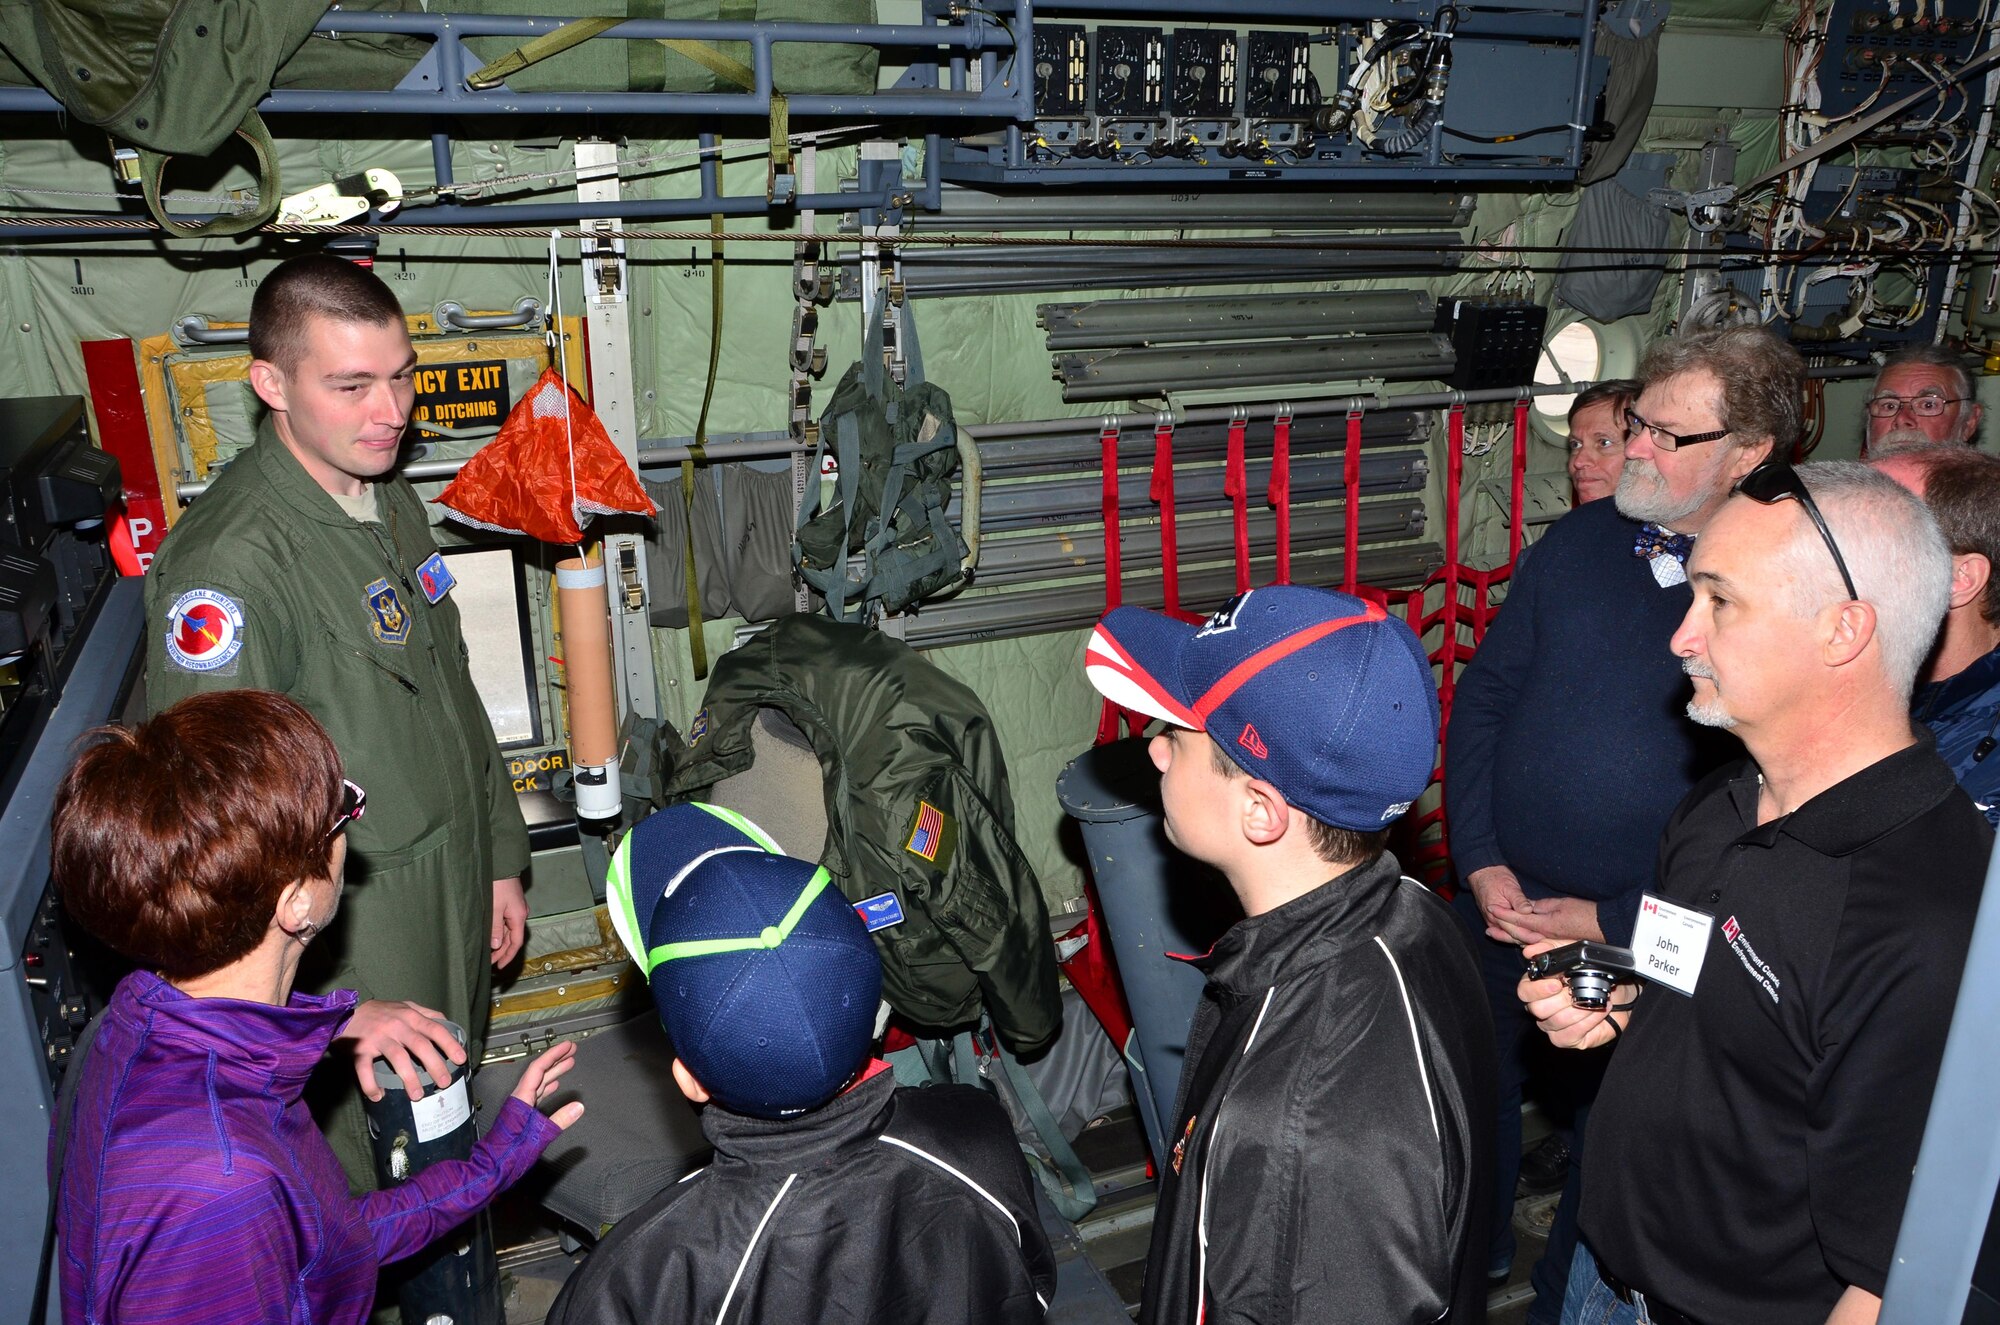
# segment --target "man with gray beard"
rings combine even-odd
[[[1983,409],[1976,399],[1973,379],[1964,357],[1945,347],[1925,344],[1898,351],[1886,358],[1866,399],[1866,432],[1862,453],[1864,458],[1877,459],[1895,452],[1930,446],[1976,446]]]
[[[1475,934],[1499,1046],[1494,1233],[1487,1269],[1497,1277],[1510,1271],[1515,1243],[1511,1218],[1521,1157],[1520,1108],[1538,1041],[1516,995],[1522,945],[1560,938],[1628,941],[1641,893],[1654,877],[1660,832],[1674,806],[1703,775],[1741,752],[1733,740],[1705,732],[1685,719],[1686,682],[1666,645],[1691,600],[1682,565],[1690,546],[1740,477],[1797,437],[1803,396],[1801,360],[1782,340],[1760,329],[1738,328],[1658,343],[1641,366],[1642,390],[1625,412],[1628,437],[1615,500],[1584,504],[1557,521],[1534,546],[1515,576],[1504,607],[1459,682],[1446,742],[1445,799],[1453,859],[1461,885],[1455,904]],[[1580,1173],[1572,1159],[1544,1258],[1533,1274],[1537,1294],[1528,1325],[1555,1325],[1563,1301]],[[1567,1060],[1537,1065],[1533,1091],[1551,1114],[1580,1134],[1595,1087],[1595,1063]]]
[[[1876,1319],[1946,1036],[1994,835],[1908,713],[1912,687],[1950,599],[1952,557],[1923,503],[1886,476],[1856,463],[1778,464],[1755,470],[1707,525],[1688,565],[1694,601],[1670,645],[1694,683],[1689,716],[1739,735],[1750,756],[1705,778],[1673,813],[1630,946],[1646,980],[1622,979],[1595,1009],[1578,1006],[1561,976],[1522,980],[1518,995],[1556,1047],[1592,1050],[1617,1042],[1593,1113],[1565,1325],[1677,1325],[1746,1321],[1769,1325],[1868,1325]]]

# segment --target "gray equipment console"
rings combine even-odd
[[[0,401],[0,1182],[11,1196],[0,1208],[0,1298],[7,1320],[60,1320],[60,1301],[55,1285],[47,1162],[51,1110],[77,1036],[102,1004],[116,967],[102,968],[75,935],[66,935],[50,883],[50,820],[55,792],[80,737],[94,726],[125,716],[137,680],[143,622],[142,582],[116,576],[105,545],[105,514],[120,492],[116,460],[89,445],[80,398],[45,397]]]

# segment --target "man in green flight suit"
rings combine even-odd
[[[320,1070],[309,1093],[316,1115],[358,1192],[376,1186],[356,1077],[373,1097],[372,1058],[386,1057],[417,1097],[413,1058],[443,1080],[444,1059],[477,1061],[488,1017],[491,973],[520,952],[527,912],[520,879],[530,855],[526,830],[488,717],[471,679],[450,574],[428,529],[422,500],[394,470],[413,403],[416,357],[396,298],[374,273],[338,257],[314,253],[285,262],[259,286],[250,314],[251,384],[270,412],[253,444],[229,463],[166,539],[147,577],[147,702],[154,713],[196,691],[247,686],[284,692],[306,705],[334,739],[350,778],[367,790],[367,813],[349,828],[351,850],[342,913],[308,952],[297,986],[304,991],[355,988],[364,1002],[344,1034],[352,1059]],[[462,1052],[436,1017],[464,1026],[471,1043]]]

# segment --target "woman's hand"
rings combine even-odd
[[[532,1107],[539,1107],[541,1101],[557,1089],[559,1080],[575,1062],[575,1043],[564,1041],[552,1047],[529,1064],[511,1095]],[[586,1106],[580,1101],[573,1101],[555,1110],[549,1117],[559,1130],[566,1130],[583,1116]]]
[[[358,1081],[365,1098],[378,1102],[386,1092],[376,1081],[373,1064],[377,1057],[385,1059],[399,1076],[411,1101],[422,1099],[424,1092],[417,1070],[419,1063],[434,1084],[447,1081],[451,1072],[447,1064],[463,1064],[467,1055],[441,1012],[407,1001],[369,1000],[359,1004],[338,1039],[350,1047]]]

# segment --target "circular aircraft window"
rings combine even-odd
[[[1534,380],[1537,385],[1550,385],[1566,382],[1591,382],[1600,378],[1604,365],[1603,344],[1598,331],[1586,321],[1576,320],[1562,325],[1547,338],[1537,364]],[[1549,419],[1565,418],[1575,395],[1571,394],[1550,394],[1535,396],[1535,410]]]

